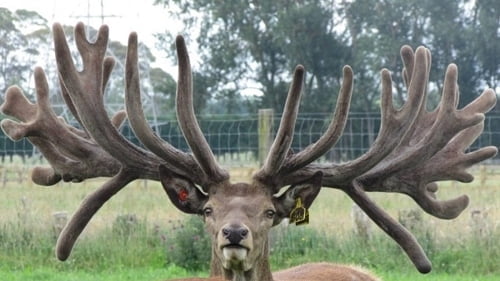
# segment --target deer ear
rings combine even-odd
[[[297,203],[300,202],[305,209],[308,209],[312,204],[312,203],[319,193],[321,188],[322,176],[323,176],[322,172],[317,172],[312,176],[308,179],[303,182],[291,186],[280,196],[274,199],[274,203],[276,210],[276,214],[275,225],[285,218],[289,217],[291,212],[297,207]]]
[[[162,185],[172,203],[182,212],[190,214],[201,214],[203,207],[208,199],[208,196],[204,194],[188,179],[173,173],[164,166],[160,164],[159,169],[159,174]]]

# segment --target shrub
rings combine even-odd
[[[167,256],[167,262],[195,271],[198,270],[205,270],[209,267],[209,263],[211,256],[210,239],[206,233],[203,222],[198,216],[191,216],[174,226],[166,238]]]
[[[129,237],[135,233],[139,231],[140,227],[138,219],[136,215],[134,214],[126,214],[122,215],[118,215],[115,219],[112,226],[112,232],[119,236],[124,237]]]

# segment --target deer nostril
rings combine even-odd
[[[246,228],[242,228],[241,230],[240,228],[240,232],[239,230],[241,238],[246,238],[246,237],[248,234],[248,230]]]
[[[231,233],[231,230],[226,228],[223,228],[222,231],[223,236],[227,238]]]

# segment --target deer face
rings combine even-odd
[[[291,186],[279,196],[271,193],[271,189],[256,181],[250,184],[246,183],[231,184],[226,182],[209,187],[208,194],[202,193],[190,180],[174,175],[164,168],[159,168],[163,186],[173,204],[183,212],[202,215],[204,219],[206,228],[212,239],[212,248],[214,257],[222,266],[225,270],[238,271],[249,271],[261,260],[267,260],[268,254],[268,234],[271,228],[287,218],[299,199],[306,209],[310,206],[321,188],[321,173],[315,175],[304,183]]]
[[[213,244],[213,252],[215,256],[221,263],[225,269],[240,269],[247,271],[252,268],[256,260],[260,258],[266,253],[267,237],[267,233],[273,225],[276,215],[276,208],[273,203],[272,197],[261,189],[245,183],[239,183],[237,184],[227,184],[212,188],[207,201],[202,208],[202,212],[204,217],[206,227],[212,238]]]

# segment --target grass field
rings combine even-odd
[[[36,186],[27,182],[21,184],[11,183],[0,189],[0,280],[164,280],[172,278],[208,274],[207,265],[206,239],[198,239],[200,246],[192,242],[193,235],[200,236],[198,222],[193,222],[171,205],[158,183],[139,181],[133,183],[118,194],[99,211],[82,235],[68,261],[59,263],[53,255],[58,228],[54,213],[74,213],[83,197],[101,184],[101,179],[78,184],[65,183],[49,188]],[[404,196],[389,194],[373,194],[372,198],[391,214],[406,224],[418,238],[434,265],[433,272],[427,275],[417,273],[412,264],[395,244],[375,226],[369,226],[369,240],[357,234],[352,215],[352,203],[342,192],[324,189],[311,209],[311,224],[303,227],[279,226],[272,233],[272,247],[271,251],[273,268],[279,269],[309,261],[327,261],[359,264],[375,272],[385,280],[435,280],[480,281],[499,280],[500,272],[500,234],[499,227],[500,215],[499,190],[500,177],[491,173],[483,172],[476,183],[452,185],[448,183],[443,184],[438,196],[444,200],[466,193],[471,199],[471,204],[459,218],[451,221],[442,221],[420,212],[414,202]],[[247,169],[232,170],[235,177],[245,179],[250,173]]]
[[[183,277],[192,276],[194,275],[178,267],[170,267],[165,269],[153,268],[145,268],[123,269],[119,270],[98,272],[78,271],[67,272],[54,270],[49,268],[42,268],[30,270],[18,271],[0,271],[1,280],[20,281],[31,280],[71,281],[93,280],[108,281],[132,281],[139,280],[160,281],[165,280],[171,277]],[[386,281],[423,281],[427,280],[444,281],[498,281],[498,275],[481,275],[481,276],[465,274],[444,274],[434,273],[427,275],[421,275],[413,273],[400,273],[402,272],[390,273],[378,272],[377,274]]]

